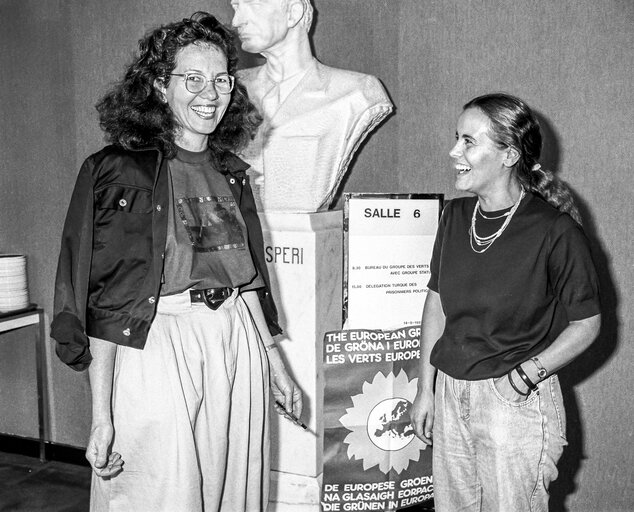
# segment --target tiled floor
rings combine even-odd
[[[48,462],[42,463],[36,458],[0,452],[0,512],[84,512],[88,511],[91,470],[86,467],[58,462]]]

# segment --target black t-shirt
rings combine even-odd
[[[540,198],[527,193],[502,235],[484,253],[477,253],[471,248],[469,230],[476,201],[475,197],[454,199],[445,206],[439,226],[432,257],[429,288],[439,293],[446,319],[444,332],[435,345],[430,358],[431,364],[456,379],[475,380],[501,376],[518,364],[538,354],[551,344],[570,322],[599,314],[598,282],[587,239],[582,229],[569,215],[562,213]],[[489,235],[483,228],[482,235]]]

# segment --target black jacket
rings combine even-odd
[[[55,286],[54,316],[50,334],[57,341],[56,352],[61,360],[75,370],[86,370],[92,359],[89,348],[88,335],[139,349],[144,347],[155,312],[160,293],[170,200],[169,193],[167,163],[157,149],[130,151],[117,146],[108,146],[86,159],[79,173],[64,225]],[[270,293],[270,282],[264,257],[262,232],[246,170],[249,166],[233,154],[226,161],[226,178],[246,224],[250,251],[255,265],[266,286],[257,292],[272,335],[281,333],[277,318],[277,312]]]

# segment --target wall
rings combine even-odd
[[[189,1],[174,3],[163,1],[132,2],[121,0],[107,2],[68,0],[0,0],[0,63],[4,71],[0,91],[0,119],[2,123],[0,145],[0,251],[27,254],[31,300],[52,314],[53,288],[60,234],[75,178],[83,158],[103,146],[103,137],[98,125],[94,104],[120,74],[131,57],[137,42],[149,28],[166,21],[182,18],[198,10],[209,9],[213,2]],[[48,406],[53,441],[81,447],[86,441],[90,426],[90,400],[87,373],[78,374],[60,364],[49,344],[48,365],[49,387]],[[22,371],[16,379],[0,379],[0,410],[16,410],[12,403],[19,398],[26,405],[34,402],[30,371]],[[12,354],[1,364],[22,366],[31,364],[30,347],[36,331],[11,334],[1,350]],[[37,434],[36,415],[18,413],[25,417],[22,430],[16,430],[14,421],[5,421],[0,414],[0,431],[32,436]],[[217,14],[227,20],[231,10],[227,2],[215,1]],[[24,344],[15,336],[25,336]]]
[[[499,89],[520,95],[539,112],[547,139],[543,163],[570,184],[579,199],[602,281],[604,326],[594,346],[561,374],[569,413],[569,447],[560,465],[561,475],[553,491],[552,510],[594,511],[629,511],[634,500],[631,410],[622,399],[632,387],[634,298],[627,291],[634,288],[634,270],[631,255],[633,205],[631,200],[634,123],[633,79],[634,5],[630,0],[577,0],[518,2],[500,0],[315,0],[314,49],[324,63],[374,74],[383,80],[397,110],[364,144],[345,183],[343,191],[436,192],[453,198],[453,174],[447,154],[454,141],[455,122],[462,104],[477,94]],[[231,10],[226,0],[170,2],[163,0],[124,1],[70,0],[0,0],[0,62],[3,76],[0,88],[0,250],[28,254],[31,298],[51,313],[55,262],[63,218],[78,167],[85,157],[103,144],[93,105],[121,72],[139,38],[150,26],[206,8],[228,22]],[[85,374],[74,374],[49,354],[49,406],[53,441],[78,446],[85,442],[90,424],[89,395]],[[13,372],[8,380],[2,366],[0,389],[25,389],[33,383],[29,370]],[[31,357],[27,348],[2,351],[4,365],[23,366]],[[34,435],[33,418],[23,417],[22,435]],[[0,392],[0,411],[12,400]],[[19,348],[20,340],[13,333],[10,343]],[[26,342],[34,334],[25,329]]]
[[[4,71],[0,89],[0,155],[0,251],[27,254],[30,299],[50,312],[52,308],[52,289],[61,224],[75,173],[75,150],[77,127],[72,118],[76,108],[73,83],[72,42],[68,37],[68,22],[65,15],[66,6],[58,1],[38,3],[34,2],[4,1],[0,3],[0,66]],[[22,411],[34,410],[33,358],[30,354],[36,329],[18,331],[2,338],[5,351],[2,366],[25,369],[10,379],[3,367],[0,385],[2,390],[0,406],[16,415],[16,403],[24,404]],[[85,404],[89,397],[87,393],[77,392],[75,376],[62,372],[62,379],[52,383],[54,389],[71,398],[70,403],[61,398],[62,412],[74,403]],[[37,415],[33,415],[21,431],[4,418],[2,422],[3,430],[28,435],[37,435]],[[85,421],[77,424],[70,421],[63,428],[65,435],[61,438],[68,442],[85,437]],[[56,411],[58,393],[54,392],[49,395],[51,411]],[[85,417],[86,407],[80,407],[78,413]]]

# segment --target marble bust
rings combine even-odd
[[[352,157],[362,141],[392,110],[393,106],[379,80],[373,76],[326,66],[312,55],[308,34],[312,21],[313,8],[309,0],[231,0],[234,13],[232,24],[237,30],[243,51],[260,54],[267,60],[263,65],[241,71],[239,75],[264,120],[256,137],[241,156],[251,165],[250,175],[258,210],[270,212],[315,212],[328,209],[347,170]]]

